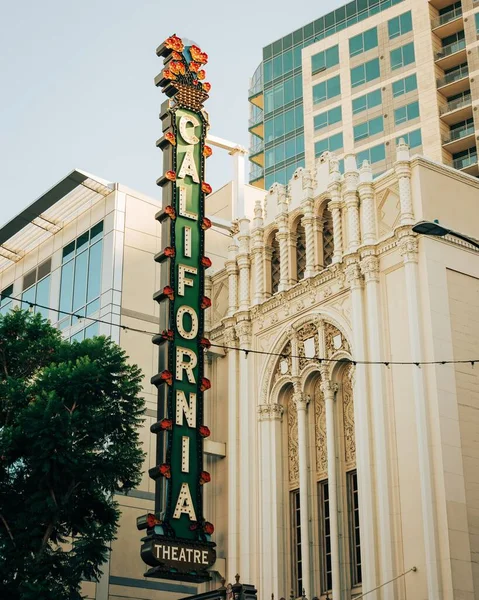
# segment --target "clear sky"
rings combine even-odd
[[[72,170],[78,168],[110,181],[117,181],[148,194],[161,197],[155,182],[161,173],[161,151],[155,148],[155,141],[160,136],[159,107],[164,98],[152,81],[162,68],[162,60],[156,57],[155,48],[172,33],[195,41],[209,56],[207,79],[213,86],[206,107],[210,114],[211,133],[247,146],[248,90],[250,78],[262,58],[262,47],[345,3],[341,0],[302,0],[298,2],[287,0],[83,0],[0,0],[0,224],[5,223]],[[229,156],[218,156],[219,151],[208,162],[207,178],[215,189],[231,178]]]

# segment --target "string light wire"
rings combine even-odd
[[[458,360],[418,361],[371,361],[339,358],[330,358],[310,357],[260,350],[211,343],[210,347],[219,349],[243,352],[246,358],[250,354],[269,356],[273,356],[286,359],[286,358],[305,359],[320,364],[324,363],[331,364],[348,362],[354,365],[382,365],[388,368],[391,366],[415,366],[419,368],[422,366],[435,365],[470,364],[473,368],[475,363],[479,363],[479,358]],[[14,296],[8,295],[2,295],[1,299],[9,299],[26,304],[31,308],[35,307],[56,312],[63,315],[77,318],[79,320],[87,320],[93,323],[97,323],[119,328],[125,331],[129,331],[149,336],[150,337],[161,335],[159,332],[154,332],[108,321],[104,319],[82,315],[74,312],[70,312],[43,305],[36,302],[24,300]],[[168,339],[165,334],[165,339]]]

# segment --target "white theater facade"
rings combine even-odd
[[[345,173],[341,176],[337,159],[327,153],[317,160],[314,171],[298,169],[287,187],[276,184],[254,205],[254,214],[239,219],[234,241],[219,239],[228,260],[209,279],[213,304],[207,316],[210,341],[229,348],[210,350],[209,377],[213,383],[207,408],[213,438],[226,444],[226,459],[209,461],[213,485],[206,491],[207,515],[215,523],[218,556],[226,558],[226,578],[232,582],[237,571],[242,581],[257,584],[260,599],[295,597],[349,599],[366,594],[368,600],[474,599],[479,596],[479,365],[464,364],[398,365],[392,363],[479,359],[479,264],[477,247],[449,235],[442,239],[416,235],[411,228],[417,221],[439,219],[446,227],[478,239],[479,182],[472,177],[418,156],[410,157],[407,146],[399,144],[394,168],[373,180],[368,163],[358,168],[353,154],[345,158]]]

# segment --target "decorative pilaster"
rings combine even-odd
[[[402,137],[397,147],[397,161],[394,168],[398,178],[401,213],[400,225],[410,225],[414,223],[414,217],[412,201],[411,186],[411,178],[410,155],[409,148]]]
[[[335,414],[335,390],[330,378],[330,368],[322,365],[321,370],[321,390],[325,401],[327,452],[328,460],[328,480],[331,538],[332,582],[332,592],[333,598],[341,598],[341,593],[340,560],[339,535],[338,494],[337,469],[337,447],[335,421],[334,412]]]
[[[239,450],[241,458],[239,468],[240,480],[241,484],[235,489],[231,489],[232,494],[239,490],[241,529],[241,534],[239,542],[240,552],[239,566],[245,581],[252,580],[254,560],[252,556],[254,547],[253,536],[253,522],[251,512],[252,484],[255,468],[252,457],[256,455],[253,439],[251,433],[254,429],[254,423],[251,408],[251,370],[250,366],[251,358],[240,352],[239,363],[239,404],[238,408],[239,426]],[[239,313],[240,317],[236,326],[236,332],[239,339],[239,348],[244,349],[251,348],[251,324],[248,313]]]
[[[375,244],[377,240],[375,210],[375,201],[374,190],[372,182],[372,170],[368,161],[365,160],[359,172],[359,184],[358,189],[361,205],[361,219],[362,241],[362,245],[371,245]]]
[[[242,219],[239,221],[240,231],[238,238],[239,242],[239,251],[237,259],[239,270],[239,285],[240,289],[239,298],[239,310],[246,311],[250,308],[250,256],[249,252],[250,248],[249,221],[248,219]]]
[[[425,553],[427,557],[426,568],[428,591],[429,598],[441,598],[438,568],[437,537],[435,525],[436,519],[436,505],[434,500],[433,475],[433,466],[431,453],[428,411],[428,401],[424,376],[424,368],[411,367],[415,408],[421,495],[423,529]],[[405,273],[411,358],[412,362],[423,360],[424,352],[422,341],[422,326],[419,284],[418,251],[417,238],[407,229],[400,234],[399,249],[403,259]]]
[[[378,585],[377,576],[377,556],[374,526],[374,513],[373,479],[372,474],[374,468],[370,444],[371,434],[368,399],[367,371],[365,365],[357,364],[355,371],[354,386],[354,416],[356,428],[356,449],[359,495],[359,513],[362,543],[361,547],[365,549],[363,564],[363,589],[372,590]],[[350,257],[346,269],[346,278],[351,290],[351,294],[353,345],[353,356],[356,361],[363,361],[367,358],[365,341],[366,337],[364,315],[363,292],[363,281],[359,264],[355,257]],[[373,593],[370,600],[376,599],[377,595]]]
[[[344,187],[344,200],[347,213],[348,231],[348,252],[352,253],[356,252],[360,244],[359,200],[358,195],[358,173],[356,167],[356,160],[355,155],[345,155],[345,162]]]
[[[230,582],[238,570],[239,559],[239,545],[241,526],[238,494],[232,492],[239,489],[239,462],[238,447],[239,443],[238,414],[238,350],[227,350],[228,370],[228,394],[227,398],[228,410],[228,450],[227,454],[228,470],[228,514],[227,571],[225,575]],[[230,348],[237,348],[238,342],[234,326],[234,319],[227,319],[223,336],[223,343]]]
[[[226,271],[228,275],[228,310],[227,315],[231,316],[238,310],[238,272],[236,259],[238,250],[235,240],[234,240],[228,248],[228,259],[225,263]]]
[[[302,571],[303,579],[303,585],[306,597],[310,597],[311,589],[311,564],[310,533],[309,529],[310,525],[309,500],[309,479],[308,446],[307,441],[308,437],[307,414],[307,409],[308,401],[303,394],[299,380],[294,380],[294,390],[293,399],[297,410],[298,432],[299,483],[300,507],[301,541]]]
[[[372,426],[374,431],[375,467],[376,475],[379,539],[379,562],[381,566],[381,580],[388,581],[394,577],[393,544],[393,535],[391,517],[391,503],[388,434],[388,422],[384,400],[387,396],[386,384],[384,377],[384,367],[379,364],[369,366]],[[369,356],[370,361],[379,361],[384,360],[384,346],[381,334],[382,325],[379,282],[379,260],[372,250],[364,253],[360,266],[365,279],[365,289],[367,313],[367,324]],[[383,600],[393,600],[395,596],[394,586],[386,586],[383,591]]]
[[[259,304],[264,300],[265,296],[264,265],[265,260],[264,251],[264,247],[263,214],[261,202],[256,200],[254,212],[254,225],[252,233],[253,241],[252,257],[254,265],[255,279],[255,284],[253,304]]]
[[[342,261],[343,253],[343,237],[341,211],[341,175],[339,169],[339,165],[337,161],[331,163],[331,169],[329,179],[328,189],[331,199],[328,205],[328,208],[331,212],[333,223],[333,234],[334,248],[333,263],[338,263]]]

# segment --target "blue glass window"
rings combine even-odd
[[[399,144],[400,140],[404,139],[405,143],[408,144],[411,149],[422,145],[422,137],[421,130],[419,129],[414,131],[404,134],[396,138],[396,143]]]
[[[273,140],[274,138],[274,124],[273,119],[269,119],[264,122],[264,128],[265,142],[269,142]]]
[[[313,86],[313,104],[318,104],[326,100],[340,95],[341,91],[340,79],[339,75]]]
[[[380,70],[379,57],[351,69],[351,86],[356,87],[365,83],[373,80],[380,77]]]
[[[82,316],[90,315],[100,309],[102,258],[103,236],[103,222],[100,222],[91,229],[64,248],[60,290],[60,311],[71,312]],[[59,318],[62,328],[71,325],[71,318],[59,312]]]
[[[314,129],[318,130],[336,123],[340,122],[342,118],[342,110],[340,106],[339,106],[321,114],[314,116]]]
[[[317,157],[321,156],[324,152],[329,151],[333,152],[343,148],[343,133],[338,133],[326,139],[315,142],[315,156]]]
[[[382,101],[382,97],[381,88],[353,100],[352,103],[353,114],[357,114],[365,110],[381,105]]]
[[[44,318],[48,318],[50,299],[50,284],[51,258],[39,265],[34,269],[25,275],[23,279],[22,308],[27,308],[32,307],[35,313],[40,313]],[[40,305],[35,307],[35,304]]]
[[[375,27],[349,39],[349,46],[350,56],[352,57],[360,54],[378,46],[378,37],[377,28]]]
[[[411,10],[388,21],[388,27],[389,39],[393,39],[402,35],[408,32],[412,31],[412,19]]]
[[[474,16],[475,16],[475,21],[476,33],[479,33],[479,12],[476,12]]]
[[[409,92],[417,89],[417,78],[415,73],[405,78],[392,83],[393,97],[398,97]]]
[[[354,141],[358,141],[369,137],[377,134],[384,131],[384,126],[383,117],[382,115],[378,117],[357,125],[353,127],[354,135]]]
[[[401,47],[396,49],[395,49],[390,52],[391,69],[394,70],[415,62],[415,55],[414,44],[415,43],[411,42]]]
[[[357,162],[358,166],[361,166],[364,160],[368,160],[370,164],[373,164],[380,161],[385,160],[386,155],[385,152],[385,144],[381,144],[357,153]]]
[[[13,284],[4,289],[0,294],[0,314],[6,314],[12,307],[12,301],[11,297],[13,294]]]
[[[313,75],[326,69],[339,64],[339,47],[340,46],[336,45],[321,52],[312,56],[311,60],[312,70]]]
[[[407,121],[415,119],[419,117],[419,105],[418,100],[414,102],[399,108],[394,111],[395,125],[398,125]]]
[[[270,60],[264,62],[264,67],[263,65],[264,71],[264,82],[267,83],[271,81],[272,79],[272,61]]]

